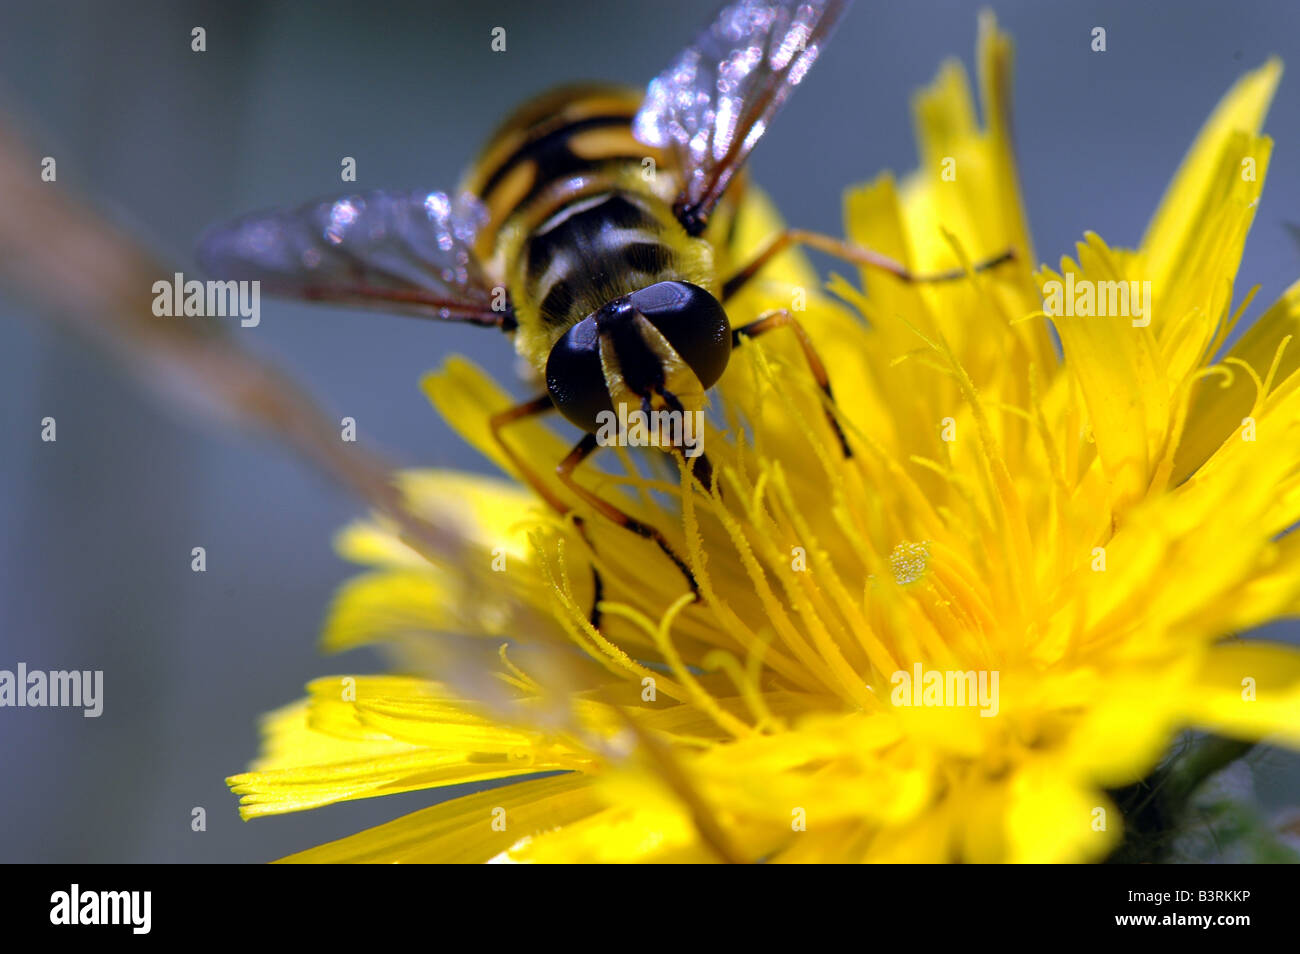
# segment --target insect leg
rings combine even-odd
[[[570,508],[556,497],[541,479],[531,471],[524,461],[510,445],[506,443],[501,433],[504,427],[514,422],[547,413],[554,410],[554,405],[549,394],[544,394],[536,398],[492,415],[489,421],[489,427],[495,440],[515,468],[528,484],[555,510],[561,515],[567,514]]]
[[[805,331],[789,310],[779,309],[762,314],[754,321],[733,330],[733,347],[740,345],[742,336],[753,338],[781,327],[789,327],[795,333],[811,372],[818,385],[833,405],[834,397],[825,367]],[[845,458],[852,458],[852,451],[835,415],[829,408],[825,408],[827,419],[838,438]]]
[[[505,441],[501,433],[502,429],[509,424],[554,410],[554,405],[548,393],[492,415],[489,424],[494,439],[523,479],[561,516],[567,515],[572,509],[557,498],[516,452]],[[601,619],[598,607],[603,595],[603,582],[599,572],[593,564],[593,599],[588,617],[593,627],[599,629]],[[594,547],[581,517],[574,516],[574,524],[588,545],[594,552]]]
[[[686,466],[687,472],[693,476],[707,493],[713,490],[713,468],[711,462],[701,449],[688,458],[683,447],[671,447],[670,451],[682,459]],[[671,409],[682,415],[687,413],[675,394],[661,387],[657,391]],[[646,395],[643,399],[643,410],[648,416],[651,412],[650,396]],[[696,439],[703,439],[701,435]]]
[[[657,528],[638,521],[603,499],[599,495],[577,483],[572,475],[577,467],[599,448],[596,435],[588,433],[557,467],[557,474],[565,486],[600,513],[618,525],[642,537],[653,541],[676,566],[686,579],[696,599],[700,599],[698,583],[686,563],[680,558]]]
[[[883,270],[908,283],[932,283],[954,281],[967,277],[967,271],[959,269],[924,275],[914,274],[900,263],[878,252],[823,234],[802,229],[786,229],[774,236],[748,264],[739,269],[722,284],[722,299],[724,303],[760,272],[771,260],[791,246],[805,245],[846,261]],[[986,271],[1016,258],[1014,250],[1009,249],[974,266],[974,271]]]
[[[687,472],[691,474],[706,492],[711,492],[713,488],[713,467],[707,455],[701,452],[693,457],[686,457],[683,448],[674,447],[669,450],[684,460]]]

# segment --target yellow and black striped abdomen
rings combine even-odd
[[[612,162],[621,166],[648,156],[658,161],[657,153],[641,144],[632,136],[631,125],[642,99],[639,91],[614,87],[583,85],[560,88],[525,103],[501,124],[462,182],[462,189],[480,197],[489,211],[489,221],[479,236],[481,257],[489,258],[501,226],[522,207],[536,200],[547,187],[567,177],[607,172]]]
[[[632,135],[632,121],[641,102],[641,93],[605,87],[573,87],[551,93],[522,107],[500,129],[461,186],[483,200],[489,220],[479,233],[477,251],[504,279],[516,311],[516,349],[541,371],[553,343],[571,326],[615,298],[663,280],[684,280],[710,289],[714,284],[709,244],[689,237],[673,215],[670,201],[676,190],[676,176],[661,153],[638,142]]]

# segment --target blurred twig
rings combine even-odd
[[[397,523],[408,541],[427,556],[453,560],[462,548],[459,535],[410,511],[390,477],[391,468],[382,458],[354,443],[342,442],[339,429],[305,391],[273,366],[240,347],[224,329],[211,321],[156,317],[152,311],[153,283],[170,279],[177,269],[147,252],[140,243],[96,213],[88,202],[70,197],[59,183],[41,181],[39,160],[27,150],[8,117],[0,116],[0,183],[4,184],[5,203],[0,213],[0,281],[34,306],[37,312],[92,339],[119,359],[137,379],[165,398],[221,422],[259,430],[291,448]]]

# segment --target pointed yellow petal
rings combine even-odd
[[[241,796],[241,816],[248,818],[314,808],[344,800],[573,767],[554,760],[551,749],[538,746],[536,737],[469,711],[443,688],[429,681],[393,676],[323,678],[312,683],[310,698],[271,715],[265,725],[266,746],[253,770],[226,779],[233,791]]]
[[[1243,76],[1225,96],[1201,130],[1165,194],[1142,240],[1141,247],[1148,251],[1152,282],[1162,285],[1175,280],[1184,258],[1187,245],[1194,240],[1197,224],[1204,217],[1207,198],[1220,188],[1213,181],[1226,145],[1233,133],[1244,132],[1255,134],[1259,132],[1281,76],[1282,64],[1273,58],[1260,68]]]

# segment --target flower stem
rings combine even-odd
[[[1216,737],[1210,737],[1192,745],[1188,751],[1167,761],[1142,781],[1110,792],[1123,813],[1125,824],[1125,839],[1108,859],[1108,863],[1160,863],[1177,832],[1180,820],[1192,795],[1211,777],[1250,751],[1254,743]]]

